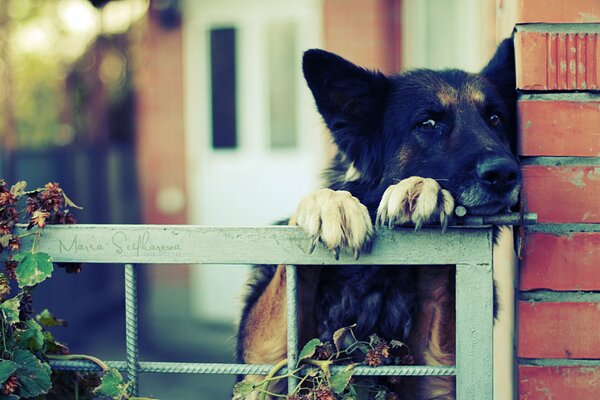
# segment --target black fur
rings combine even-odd
[[[421,69],[387,77],[378,72],[372,72],[356,66],[336,55],[320,50],[309,50],[304,54],[303,69],[308,85],[314,96],[317,107],[330,131],[339,151],[326,175],[329,189],[349,191],[368,208],[373,219],[384,191],[391,185],[411,176],[434,178],[453,195],[458,205],[464,205],[471,214],[493,214],[513,206],[516,188],[509,193],[483,188],[476,170],[487,157],[495,157],[514,162],[515,124],[515,100],[514,51],[511,39],[507,39],[500,46],[495,56],[479,75],[456,70],[433,71]],[[413,269],[376,266],[346,266],[323,269],[318,290],[317,314],[318,336],[323,340],[329,340],[336,329],[356,323],[355,333],[361,340],[374,333],[386,339],[406,339],[413,325],[416,299]],[[275,266],[258,266],[254,269],[251,287],[242,318],[242,328],[249,312],[273,276]],[[461,97],[454,103],[443,105],[439,93],[450,92],[470,93],[468,88],[473,88],[474,97],[480,92],[484,98],[477,102]],[[428,119],[436,119],[435,129],[424,129],[420,124]],[[352,165],[360,174],[349,180],[347,173]],[[494,113],[501,118],[501,125],[495,126],[490,121]],[[244,362],[240,337],[237,355],[240,362]]]

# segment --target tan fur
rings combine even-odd
[[[473,82],[470,82],[466,87],[464,93],[467,99],[472,102],[480,104],[484,103],[485,99],[485,95],[481,89],[481,84]]]
[[[290,222],[301,227],[314,243],[321,242],[330,250],[337,251],[342,248],[346,248],[358,254],[366,243],[369,242],[374,232],[368,209],[356,198],[347,191],[336,191],[329,189],[321,189],[306,196],[301,200],[294,216]]]
[[[439,221],[444,225],[454,209],[454,201],[450,193],[439,185],[435,180],[429,178],[415,177],[417,176],[401,180],[397,184],[389,186],[384,193],[377,211],[377,224],[381,226],[386,224],[391,226],[407,223],[414,223],[417,227],[428,222]]]
[[[440,102],[443,107],[449,107],[453,105],[457,104],[458,100],[457,91],[456,89],[448,85],[443,85],[436,94]]]
[[[244,343],[244,357],[245,361],[252,364],[265,363],[275,363],[286,357],[286,345],[286,304],[285,281],[285,270],[284,266],[278,266],[276,273],[272,280],[267,287],[264,293],[257,301],[255,305],[249,313],[245,329],[253,334],[246,335]]]
[[[417,364],[437,366],[448,365],[455,365],[455,322],[454,299],[450,285],[450,274],[454,274],[454,269],[449,267],[420,267],[417,274],[418,278],[418,306],[416,327],[409,338],[409,344],[413,351]],[[455,377],[424,377],[419,380],[419,400],[455,400]]]

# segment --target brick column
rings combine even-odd
[[[518,324],[519,400],[561,399],[578,400],[600,399],[600,91],[600,0],[516,0],[517,25],[515,37],[517,84],[521,94],[518,106],[520,135],[519,152],[522,159],[525,210],[538,213],[539,224],[527,230],[524,240],[520,276],[518,311]]]

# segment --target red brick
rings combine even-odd
[[[573,223],[600,223],[600,166],[547,166],[531,165],[522,167],[523,179],[523,191],[527,211],[538,213],[538,222]]]
[[[561,235],[538,232],[528,232],[523,255],[523,259],[520,266],[520,290],[547,289],[560,291],[571,290],[600,290],[600,232],[580,233],[573,233]]]
[[[516,0],[516,15],[517,23],[534,23],[538,22],[547,23],[595,23],[600,22],[600,2],[594,0]]]
[[[600,358],[600,303],[578,302],[565,302],[561,303],[553,302],[530,302],[520,301],[518,308],[519,313],[518,336],[518,356],[525,358]]]
[[[600,97],[591,101],[572,101],[558,100],[552,101],[530,100],[522,100],[518,102],[520,139],[519,148],[519,154],[529,156],[600,156]]]
[[[577,32],[557,32],[517,31],[515,38],[515,47],[517,88],[524,90],[598,90],[600,80],[600,38],[597,32],[585,32],[585,25],[581,25],[581,30]]]
[[[519,400],[591,400],[600,398],[600,367],[548,367],[526,366],[519,366]]]

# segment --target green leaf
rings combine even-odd
[[[27,328],[21,333],[20,340],[20,347],[26,349],[33,351],[38,351],[42,349],[45,342],[45,337],[41,327],[36,321],[32,320],[28,320],[26,323]]]
[[[2,312],[5,319],[8,324],[13,324],[19,321],[20,301],[19,297],[14,297],[7,300],[0,304],[0,311]]]
[[[44,309],[41,313],[36,316],[36,319],[40,325],[47,327],[64,326],[66,326],[66,321],[62,319],[57,319],[48,309]]]
[[[68,354],[69,350],[67,346],[62,343],[57,341],[54,337],[51,332],[47,331],[43,331],[46,348],[46,354],[57,354],[61,355]]]
[[[27,252],[23,253],[19,253],[14,256],[14,260],[19,261],[19,264],[15,270],[19,288],[23,288],[29,286],[33,286],[42,282],[52,275],[53,269],[52,258],[46,253],[40,252],[36,253]]]
[[[317,346],[321,345],[322,344],[320,340],[317,338],[313,338],[315,339],[312,339],[304,346],[299,355],[298,360],[299,361],[309,358],[313,356],[316,350]]]
[[[114,368],[109,368],[103,375],[100,386],[93,390],[95,395],[101,396],[105,396],[120,399],[126,395],[128,388],[129,384],[125,383],[123,378],[119,371]]]
[[[9,377],[16,371],[19,366],[18,364],[13,361],[9,360],[4,360],[0,361],[0,384],[4,384]]]
[[[15,350],[13,360],[20,366],[15,373],[20,384],[19,389],[20,397],[25,398],[35,397],[48,392],[52,386],[50,377],[51,373],[51,367],[46,363],[41,361],[30,352],[26,350],[19,349]]]
[[[346,388],[352,376],[352,371],[341,371],[343,372],[336,373],[332,375],[329,381],[331,389],[337,394],[342,394]]]
[[[235,384],[233,390],[233,396],[234,394],[233,400],[244,400],[249,394],[253,392],[255,388],[254,384],[251,383],[247,381],[242,381]]]
[[[369,400],[370,395],[368,386],[360,385],[352,385],[352,383],[349,387],[349,397],[345,397],[344,400]]]
[[[19,400],[19,396],[13,395],[6,395],[0,394],[0,400]]]

